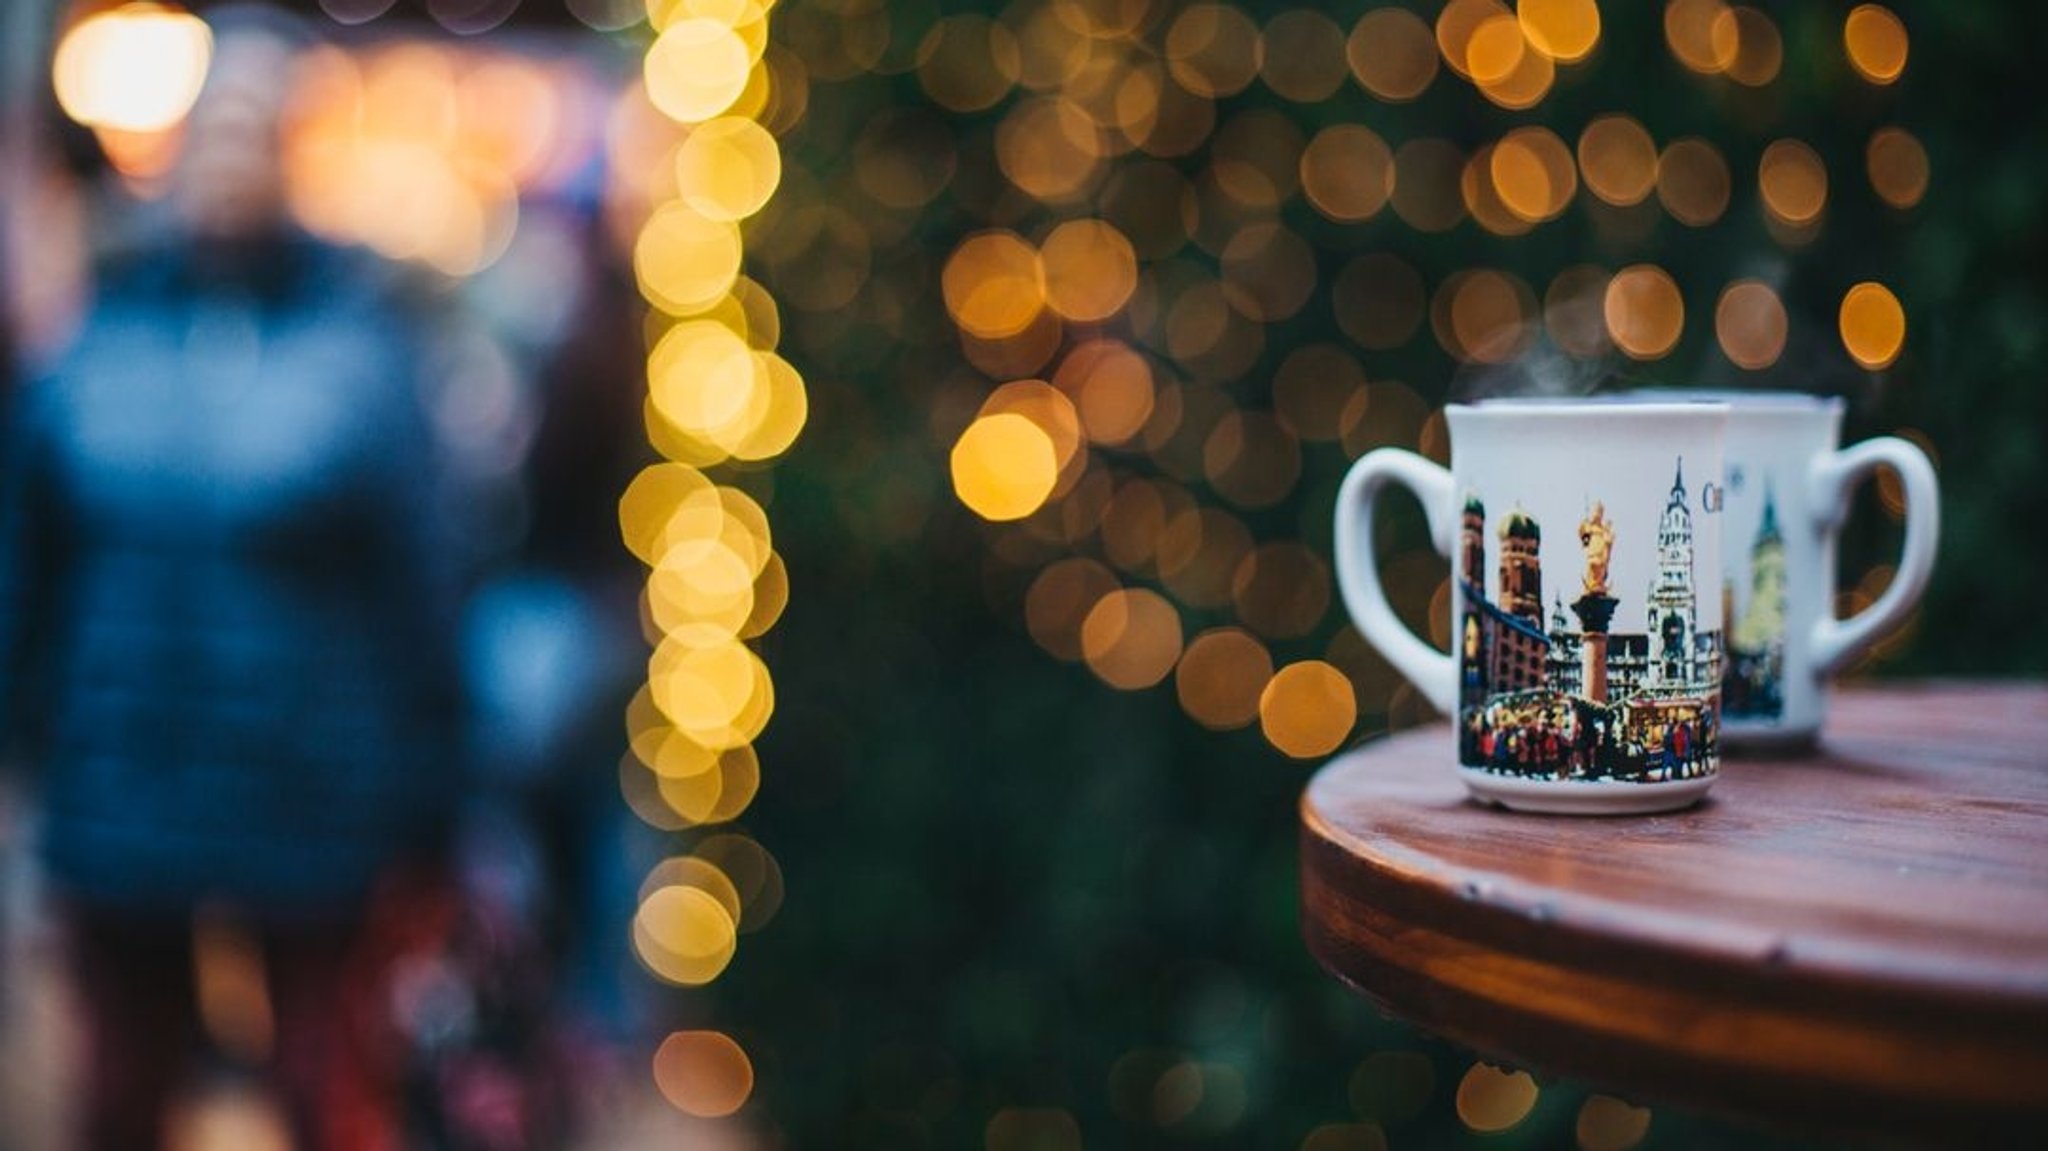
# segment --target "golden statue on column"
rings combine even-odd
[[[1586,595],[1604,595],[1608,590],[1608,576],[1614,538],[1612,526],[1605,517],[1604,504],[1594,500],[1587,516],[1578,526],[1578,536],[1585,553],[1585,570],[1583,578],[1583,590]]]
[[[1601,502],[1595,501],[1579,527],[1579,539],[1585,554],[1583,594],[1572,606],[1582,625],[1582,683],[1585,697],[1596,702],[1606,702],[1608,689],[1607,674],[1608,628],[1618,601],[1608,593],[1609,570],[1614,540],[1614,531]]]

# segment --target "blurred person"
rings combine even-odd
[[[455,655],[456,563],[437,509],[438,454],[416,379],[418,335],[383,266],[295,231],[284,213],[278,113],[304,33],[272,11],[216,9],[214,61],[170,185],[171,226],[109,263],[78,337],[13,398],[0,465],[0,733],[39,780],[42,856],[68,946],[85,1031],[78,1146],[144,1150],[165,1144],[167,1110],[193,1085],[205,1052],[261,1071],[283,1106],[300,1149],[400,1147],[392,971],[410,936],[452,914],[439,874],[459,772],[460,688]]]

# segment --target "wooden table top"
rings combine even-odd
[[[1819,754],[1803,758],[1728,758],[1705,803],[1684,813],[1604,818],[1512,814],[1471,803],[1455,776],[1449,727],[1418,728],[1341,756],[1318,773],[1301,799],[1304,938],[1319,962],[1393,1014],[1496,1059],[1585,1081],[1641,1102],[1678,1103],[1785,1126],[1952,1144],[1966,1135],[2042,1134],[2048,1121],[2048,686],[1938,683],[1838,691]]]

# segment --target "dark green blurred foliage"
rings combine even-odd
[[[813,409],[804,439],[764,478],[794,592],[786,617],[763,643],[781,702],[760,748],[765,777],[748,829],[781,860],[789,893],[781,916],[743,946],[709,998],[758,1063],[754,1108],[795,1147],[975,1148],[1003,1108],[1064,1108],[1089,1146],[1295,1147],[1321,1124],[1379,1121],[1393,1146],[1570,1147],[1582,1088],[1548,1084],[1532,1116],[1503,1136],[1466,1133],[1451,1100],[1473,1058],[1387,1020],[1314,966],[1298,938],[1294,806],[1311,766],[1284,760],[1251,731],[1214,735],[1186,719],[1167,685],[1125,694],[1040,651],[1023,632],[1020,598],[1030,575],[991,556],[993,533],[953,499],[934,415],[964,364],[937,289],[943,259],[997,199],[991,133],[1006,104],[954,123],[960,173],[906,233],[874,243],[868,286],[848,308],[813,314],[786,305],[786,352],[810,382]],[[1275,108],[1310,134],[1325,123],[1363,121],[1392,143],[1427,134],[1472,147],[1520,123],[1547,123],[1569,142],[1595,114],[1628,111],[1661,142],[1696,133],[1722,148],[1735,179],[1731,207],[1717,225],[1693,230],[1662,216],[1625,248],[1603,245],[1583,203],[1520,239],[1489,236],[1468,223],[1438,237],[1419,234],[1386,212],[1361,225],[1332,224],[1295,199],[1281,217],[1317,246],[1321,282],[1309,307],[1270,329],[1259,366],[1227,387],[1242,406],[1264,407],[1270,372],[1291,347],[1341,337],[1331,314],[1329,278],[1361,251],[1396,251],[1434,285],[1460,267],[1492,265],[1540,286],[1567,264],[1658,262],[1685,292],[1686,333],[1672,356],[1646,365],[1611,365],[1633,382],[1810,388],[1851,399],[1849,438],[1916,428],[1938,453],[1946,519],[1942,559],[1912,639],[1876,670],[1907,675],[2048,672],[2048,614],[2039,610],[2048,521],[2048,312],[2041,195],[2048,158],[2039,63],[2048,27],[2034,6],[1900,4],[1913,52],[1903,80],[1881,89],[1856,78],[1841,57],[1842,4],[1764,4],[1785,35],[1782,76],[1760,91],[1686,73],[1663,46],[1660,3],[1607,4],[1602,47],[1529,113],[1503,113],[1446,72],[1417,103],[1389,107],[1349,83],[1326,103],[1289,105],[1257,83],[1220,103],[1219,121],[1247,107]],[[892,7],[891,73],[813,82],[807,116],[784,147],[827,198],[858,213],[849,143],[874,116],[927,100],[900,57],[937,15],[932,4]],[[1786,135],[1808,141],[1828,164],[1831,191],[1821,236],[1803,248],[1783,248],[1765,231],[1753,176],[1764,145]],[[1792,334],[1780,364],[1757,374],[1732,368],[1713,341],[1714,300],[1730,279],[1779,271]],[[1834,321],[1843,291],[1865,278],[1891,286],[1909,318],[1906,351],[1888,372],[1864,373],[1844,354]],[[1933,159],[1930,192],[1913,211],[1886,209],[1870,192],[1861,157],[1871,131],[1896,122],[1917,134]],[[1292,499],[1253,521],[1259,538],[1301,537],[1327,555],[1329,501],[1347,460],[1335,445],[1311,444]],[[1361,354],[1370,379],[1402,379],[1439,404],[1473,383],[1430,338],[1427,322],[1402,349]],[[1843,543],[1843,583],[1892,558],[1898,530],[1868,492]],[[1658,1108],[1648,1147],[1760,1147],[1761,1138]],[[1315,642],[1274,652],[1286,660],[1318,654],[1342,618],[1335,606]],[[788,0],[777,21],[821,19],[830,11],[814,0]],[[1059,216],[1048,211],[1004,222],[1034,236]],[[1347,29],[1368,4],[1350,0],[1325,9]],[[1371,1056],[1418,1051],[1432,1072],[1416,1092],[1418,1063]],[[1420,546],[1420,517],[1409,517],[1392,545]],[[1204,1091],[1188,1104],[1182,1061],[1195,1063]],[[762,275],[779,297],[801,261]],[[1363,715],[1360,734],[1385,728],[1385,715]]]

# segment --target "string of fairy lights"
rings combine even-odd
[[[925,37],[917,68],[927,95],[955,113],[994,112],[993,160],[1009,190],[945,259],[940,287],[964,354],[988,391],[948,444],[955,494],[990,524],[992,555],[1035,573],[1021,599],[1025,625],[1043,649],[1126,691],[1168,682],[1191,720],[1217,731],[1256,725],[1269,745],[1294,758],[1322,757],[1350,738],[1362,714],[1419,714],[1420,703],[1347,627],[1307,659],[1275,655],[1324,632],[1332,605],[1327,563],[1297,538],[1260,539],[1256,527],[1298,495],[1308,454],[1333,441],[1348,458],[1389,442],[1445,456],[1445,425],[1417,389],[1368,368],[1428,335],[1456,367],[1513,364],[1534,351],[1589,365],[1655,363],[1679,350],[1689,322],[1681,284],[1655,262],[1565,266],[1542,288],[1501,267],[1461,267],[1434,283],[1396,251],[1359,252],[1323,282],[1329,228],[1396,222],[1426,236],[1473,226],[1492,239],[1522,238],[1581,209],[1602,251],[1644,250],[1661,217],[1688,231],[1721,224],[1743,187],[1722,146],[1696,135],[1657,141],[1641,121],[1619,109],[1591,116],[1573,140],[1542,124],[1510,124],[1474,148],[1429,133],[1391,142],[1370,124],[1429,126],[1400,110],[1442,84],[1461,84],[1510,121],[1599,60],[1606,30],[1594,0],[1451,0],[1431,19],[1401,6],[1372,7],[1347,30],[1319,9],[1285,10],[1263,22],[1231,4],[1047,3],[1016,5],[998,21],[948,16]],[[1784,38],[1768,13],[1718,0],[1671,0],[1663,10],[1664,45],[1681,68],[1732,93],[1776,84],[1785,66]],[[1767,240],[1786,254],[1813,243],[1847,180],[1800,138],[1770,140],[1751,177]],[[1792,328],[1776,279],[1744,275],[1723,286],[1710,315],[1714,344],[1734,369],[1763,373],[1784,358]],[[1889,368],[1904,348],[1904,308],[1883,283],[1843,284],[1836,327],[1847,362],[1866,372]],[[1903,74],[1910,43],[1890,10],[1868,3],[1848,13],[1835,48],[1857,82],[1880,90]],[[1883,124],[1867,138],[1863,182],[1887,210],[1908,212],[1926,192],[1928,156],[1909,130]],[[1269,407],[1250,384],[1268,352],[1269,332],[1326,298],[1343,339],[1293,347],[1271,372]],[[1388,579],[1408,614],[1441,628],[1448,587],[1431,556],[1395,556]],[[1387,114],[1333,116],[1322,108],[1355,85]],[[1278,98],[1234,111],[1255,83]]]
[[[773,297],[741,273],[745,254],[740,225],[765,207],[783,178],[779,144],[765,122],[776,122],[778,89],[767,53],[771,3],[766,0],[647,0],[653,35],[643,59],[645,101],[679,131],[660,136],[658,176],[643,188],[653,202],[631,245],[636,281],[650,307],[646,413],[647,438],[664,459],[640,472],[621,497],[620,516],[624,542],[649,569],[642,605],[653,648],[645,684],[627,711],[629,752],[621,783],[636,812],[658,827],[678,830],[727,823],[748,808],[761,774],[753,746],[774,710],[773,678],[750,644],[774,625],[788,599],[788,580],[763,507],[725,473],[769,462],[789,448],[808,417],[804,381],[776,350],[781,324]],[[644,966],[660,980],[686,988],[709,984],[731,963],[740,936],[773,915],[781,887],[772,857],[744,835],[716,834],[658,865],[644,880],[633,925],[633,946]],[[754,1074],[747,1053],[731,1036],[716,1030],[682,1030],[669,1035],[654,1055],[654,1081],[673,1104],[702,1118],[732,1114],[749,1098]]]

